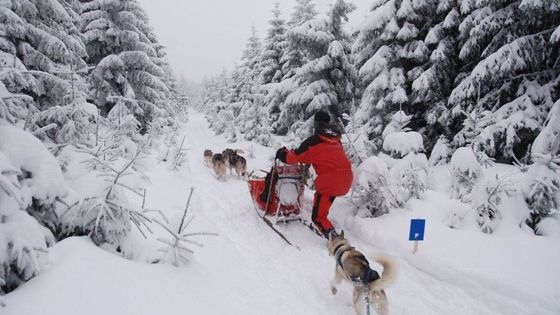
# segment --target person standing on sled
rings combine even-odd
[[[301,143],[301,144],[296,150],[288,150],[284,147],[278,150],[276,154],[276,158],[284,163],[291,164],[299,163],[312,165],[317,175],[315,182],[316,191],[314,198],[312,212],[312,221],[323,235],[327,238],[332,234],[337,234],[333,226],[328,218],[329,210],[333,203],[336,197],[345,195],[349,190],[351,186],[353,178],[351,163],[346,155],[340,140],[341,132],[331,121],[331,117],[327,112],[319,111],[314,115],[314,134]]]

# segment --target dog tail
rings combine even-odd
[[[381,255],[376,257],[372,259],[383,266],[383,271],[381,277],[370,284],[370,289],[374,291],[379,291],[385,288],[395,279],[397,275],[397,271],[395,262],[388,256]]]

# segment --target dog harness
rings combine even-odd
[[[356,257],[360,259],[366,264],[367,268],[362,276],[357,276],[349,277],[349,280],[353,282],[358,282],[362,283],[366,285],[373,281],[379,279],[380,277],[377,271],[373,270],[369,267],[369,263],[363,254],[360,253],[360,255]],[[340,244],[334,249],[335,254],[335,258],[338,265],[343,269],[342,261],[342,257],[344,253],[354,250],[354,247],[349,246],[345,244]],[[340,250],[343,246],[347,246],[347,248]]]

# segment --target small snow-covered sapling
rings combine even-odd
[[[190,149],[184,148],[185,136],[183,136],[182,140],[179,146],[174,146],[172,149],[172,155],[171,159],[170,170],[175,171],[186,161],[187,153],[187,151]]]
[[[195,236],[218,236],[218,233],[208,232],[187,232],[186,230],[195,218],[195,215],[188,217],[188,211],[190,206],[194,188],[191,188],[190,190],[188,199],[180,222],[177,228],[175,230],[167,224],[163,224],[154,218],[154,222],[161,226],[171,237],[171,239],[165,238],[158,238],[157,240],[165,246],[157,250],[164,256],[157,262],[169,263],[175,266],[182,266],[187,264],[191,261],[187,258],[195,252],[188,245],[193,245],[203,247],[203,244],[193,240],[191,238]]]

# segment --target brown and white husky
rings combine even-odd
[[[225,162],[222,154],[218,153],[212,156],[212,161],[211,159],[213,169],[218,179],[225,179],[226,173],[227,175],[227,170]]]
[[[211,150],[207,149],[206,149],[203,154],[204,162],[206,166],[210,167],[212,164],[213,152]]]
[[[348,240],[344,238],[343,230],[340,235],[334,235],[329,237],[328,244],[328,250],[330,255],[335,257],[336,261],[335,277],[331,280],[331,292],[336,295],[337,291],[336,286],[344,279],[352,283],[354,288],[353,295],[353,303],[355,310],[358,315],[362,314],[361,310],[364,309],[364,295],[367,294],[370,302],[374,307],[379,315],[388,315],[388,300],[384,290],[389,283],[393,281],[396,275],[396,268],[394,263],[387,257],[378,257],[374,260],[383,266],[383,272],[380,277],[376,270],[371,269],[368,261],[363,254],[350,245]]]
[[[230,175],[234,169],[238,176],[245,176],[246,174],[247,164],[246,159],[242,156],[238,154],[243,154],[243,151],[239,149],[231,149],[227,148],[222,153],[224,159],[227,163],[230,170]]]

